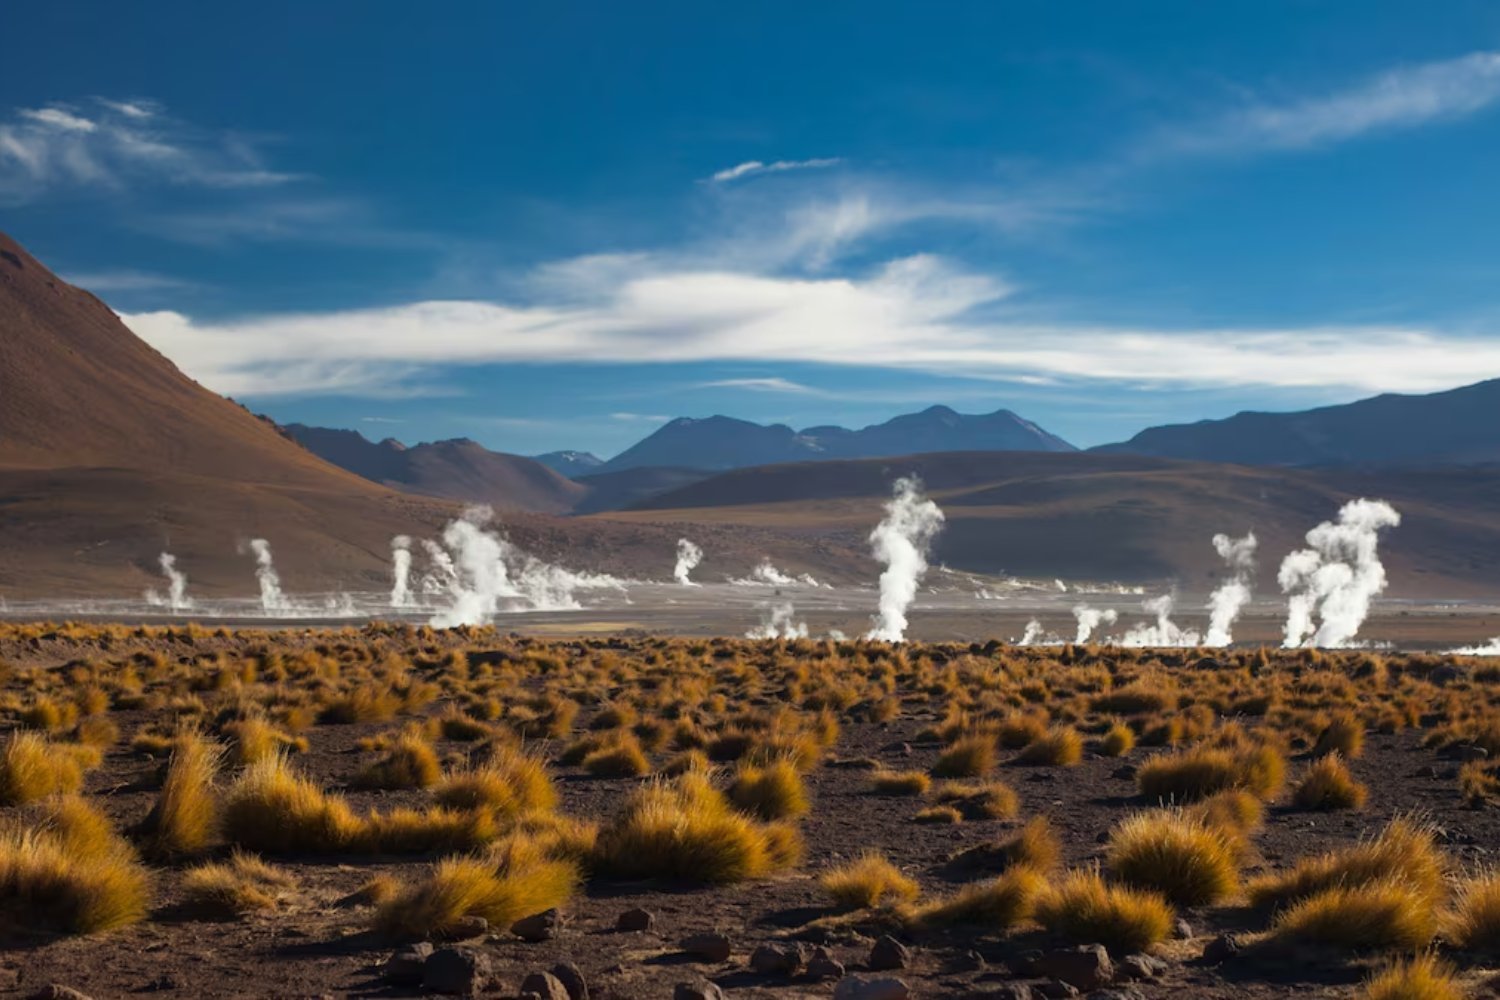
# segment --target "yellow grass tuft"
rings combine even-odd
[[[54,794],[76,792],[81,787],[86,766],[91,759],[97,764],[97,750],[92,758],[81,748],[75,750],[66,744],[53,743],[40,734],[32,732],[14,733],[0,755],[0,805],[11,806],[33,802]]]
[[[547,811],[556,807],[557,793],[542,761],[506,747],[498,750],[480,766],[448,776],[435,791],[435,799],[439,804],[455,809],[487,809],[508,817],[531,811]]]
[[[942,778],[963,778],[982,777],[995,767],[997,752],[994,738],[986,732],[959,738],[943,751],[931,769],[932,775]]]
[[[1340,885],[1306,897],[1281,912],[1272,925],[1272,937],[1286,941],[1313,944],[1343,950],[1384,949],[1414,950],[1428,945],[1437,931],[1437,919],[1433,898],[1425,888],[1397,880],[1389,880],[1355,885]]]
[[[1174,911],[1165,899],[1155,892],[1107,884],[1096,871],[1071,871],[1060,883],[1043,894],[1036,906],[1036,919],[1048,930],[1082,943],[1101,943],[1112,950],[1119,949],[1127,952],[1146,951],[1166,938],[1172,926]]]
[[[480,916],[496,928],[506,928],[522,918],[563,905],[575,891],[580,877],[576,866],[567,862],[531,856],[509,859],[503,865],[488,859],[457,857],[440,861],[425,878],[403,888],[376,910],[375,927],[390,935],[403,938],[423,938],[447,934],[463,917]]]
[[[1367,788],[1355,779],[1337,752],[1331,752],[1313,763],[1293,792],[1293,802],[1300,808],[1312,810],[1362,809],[1368,794]]]
[[[1136,743],[1135,733],[1131,728],[1123,723],[1114,723],[1100,740],[1100,751],[1103,755],[1111,757],[1120,757],[1131,751]]]
[[[227,863],[210,863],[191,868],[184,873],[182,886],[188,908],[205,916],[216,918],[228,918],[251,912],[277,908],[298,886],[293,876],[253,855],[235,851]]]
[[[151,810],[142,823],[140,832],[146,852],[154,858],[168,858],[199,853],[207,849],[216,839],[219,831],[219,805],[214,784],[221,749],[199,732],[188,730],[177,737],[162,788]]]
[[[278,755],[258,762],[245,769],[226,794],[222,813],[224,834],[230,842],[250,850],[268,853],[328,853],[349,849],[362,833],[362,824],[344,799],[328,794],[310,781],[294,773],[283,756]]]
[[[587,754],[581,761],[581,766],[592,775],[603,777],[640,777],[650,772],[650,763],[634,736],[622,738]]]
[[[0,929],[9,934],[19,930],[45,930],[76,934],[91,934],[127,926],[144,918],[149,905],[149,878],[126,842],[114,834],[107,821],[78,799],[62,803],[35,829],[9,828],[0,833]]]
[[[1010,928],[1030,918],[1047,887],[1045,876],[1029,868],[1018,866],[991,880],[967,885],[951,896],[920,907],[908,915],[908,922],[913,926],[925,928],[963,925],[995,930]]]
[[[356,787],[386,789],[426,788],[436,783],[441,775],[441,766],[434,749],[419,731],[409,730],[402,733],[384,756],[355,775],[353,783]]]
[[[1458,884],[1453,911],[1448,919],[1444,934],[1447,941],[1455,946],[1473,951],[1493,954],[1500,951],[1500,872],[1488,871],[1468,877]]]
[[[1375,974],[1363,984],[1356,1000],[1464,1000],[1465,992],[1455,980],[1451,968],[1430,953],[1425,953],[1409,959],[1397,961]]]
[[[789,760],[778,760],[762,767],[748,764],[741,765],[728,789],[729,800],[739,809],[763,820],[791,819],[804,814],[810,809],[807,795],[800,773]]]
[[[933,795],[938,803],[954,806],[968,819],[1011,819],[1018,813],[1020,805],[1018,794],[1009,786],[997,780],[973,785],[950,782],[938,786]]]
[[[916,796],[925,794],[931,786],[931,779],[926,773],[919,771],[907,771],[899,772],[880,769],[871,774],[871,784],[873,792],[883,795],[899,795]]]
[[[1125,885],[1157,891],[1175,906],[1199,906],[1217,903],[1235,892],[1239,885],[1238,852],[1226,834],[1178,811],[1155,811],[1130,816],[1112,831],[1106,853],[1106,864],[1111,874]]]
[[[829,871],[820,880],[820,884],[839,908],[851,910],[870,908],[885,904],[914,901],[919,893],[919,886],[914,880],[905,875],[880,852],[871,850],[862,854],[853,861]]]
[[[1083,740],[1076,730],[1067,726],[1054,726],[1026,746],[1016,758],[1016,763],[1033,766],[1074,766],[1082,760]]]
[[[1335,887],[1356,887],[1370,884],[1395,882],[1424,895],[1433,908],[1444,897],[1446,864],[1430,826],[1405,817],[1399,817],[1386,826],[1376,838],[1339,851],[1300,860],[1290,871],[1257,879],[1246,888],[1252,905],[1263,907],[1287,905]]]
[[[1143,764],[1137,773],[1137,783],[1142,794],[1151,799],[1169,802],[1188,802],[1235,789],[1245,790],[1263,799],[1271,799],[1280,788],[1284,777],[1285,761],[1274,748],[1263,746],[1240,751],[1209,747],[1198,747],[1172,754],[1155,757]]]

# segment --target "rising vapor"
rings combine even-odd
[[[1288,599],[1288,617],[1284,632],[1283,647],[1337,648],[1349,644],[1368,615],[1372,598],[1385,590],[1386,574],[1378,556],[1379,530],[1400,525],[1400,514],[1386,501],[1360,498],[1343,505],[1336,521],[1321,523],[1305,535],[1309,548],[1291,552],[1282,562],[1277,579]]]
[[[880,577],[879,610],[867,639],[895,642],[902,641],[907,625],[906,611],[914,599],[918,585],[928,567],[926,556],[932,541],[944,522],[944,515],[934,502],[923,497],[920,481],[914,477],[898,479],[893,486],[893,498],[885,505],[886,515],[869,536],[875,558],[886,566]]]
[[[1081,644],[1088,642],[1094,631],[1102,625],[1112,625],[1117,621],[1118,615],[1114,609],[1095,609],[1086,604],[1078,604],[1073,610],[1077,625],[1074,643]]]
[[[687,538],[679,538],[677,545],[677,552],[673,575],[677,583],[684,586],[698,586],[690,578],[691,571],[698,566],[702,559],[703,555],[702,549]]]
[[[250,540],[249,545],[254,555],[257,565],[255,573],[259,585],[262,609],[269,614],[290,610],[290,605],[281,589],[279,577],[273,565],[271,548],[267,540],[258,538]]]
[[[1204,641],[1206,645],[1218,647],[1229,646],[1232,641],[1232,627],[1243,608],[1252,597],[1251,582],[1254,571],[1257,540],[1253,532],[1239,539],[1217,533],[1212,540],[1215,549],[1231,571],[1231,576],[1209,596],[1210,624]]]
[[[397,535],[391,540],[393,581],[390,599],[393,608],[405,608],[411,606],[413,602],[410,590],[410,577],[412,557],[410,549],[412,542],[411,537],[404,535]]]
[[[1121,640],[1121,645],[1127,647],[1188,647],[1198,645],[1200,640],[1199,632],[1182,628],[1172,621],[1170,617],[1175,604],[1174,594],[1167,593],[1143,602],[1143,610],[1155,616],[1155,622],[1141,624],[1129,630]]]
[[[795,614],[793,604],[788,601],[777,603],[766,608],[761,623],[747,631],[746,637],[750,639],[772,639],[781,638],[788,639],[805,638],[810,634],[805,623],[795,621]]]
[[[159,594],[154,588],[145,591],[145,598],[148,604],[155,607],[166,607],[173,611],[180,611],[190,609],[194,603],[186,596],[187,580],[186,574],[176,568],[176,557],[168,552],[162,552],[159,557],[159,564],[163,575],[168,582],[168,591],[166,595]]]

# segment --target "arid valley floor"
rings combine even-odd
[[[1495,661],[1431,653],[1014,647],[998,643],[880,643],[622,636],[524,637],[494,628],[438,631],[411,625],[268,630],[0,623],[3,823],[0,918],[19,945],[4,953],[0,990],[29,997],[56,983],[95,998],[152,993],[181,997],[417,996],[444,989],[518,997],[529,977],[568,964],[595,997],[755,997],[904,995],[931,997],[1164,997],[1391,996],[1360,985],[1393,960],[1434,951],[1471,996],[1491,995],[1500,938],[1500,884],[1488,872],[1500,839],[1500,779],[1487,761],[1500,747]],[[567,971],[525,987],[568,997]]]

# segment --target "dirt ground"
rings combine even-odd
[[[1160,750],[1137,748],[1122,761],[1088,750],[1076,768],[1022,767],[1004,761],[994,775],[1020,792],[1022,807],[1018,819],[929,826],[912,822],[920,799],[872,795],[865,768],[838,765],[869,758],[893,769],[929,768],[941,748],[918,735],[937,720],[937,711],[916,709],[889,723],[846,721],[830,759],[806,775],[813,808],[801,822],[806,859],[790,874],[715,889],[593,878],[566,909],[564,926],[552,940],[530,944],[503,930],[469,943],[489,956],[497,971],[497,984],[484,995],[515,996],[526,974],[570,961],[584,971],[593,997],[670,998],[674,983],[702,976],[716,981],[730,997],[832,996],[834,983],[759,977],[746,967],[757,944],[795,940],[824,945],[855,974],[867,960],[873,931],[808,926],[830,913],[818,874],[874,845],[921,883],[926,893],[939,893],[973,877],[947,863],[956,852],[990,841],[1037,815],[1049,816],[1061,836],[1067,866],[1089,865],[1101,857],[1103,835],[1124,815],[1145,805],[1128,770]],[[339,904],[378,870],[413,876],[432,859],[292,857],[281,862],[301,879],[303,894],[285,910],[220,922],[188,919],[178,912],[180,871],[162,867],[155,874],[156,902],[149,920],[99,937],[40,937],[10,940],[0,952],[0,965],[13,973],[0,995],[27,996],[49,983],[64,984],[95,998],[152,994],[188,998],[422,995],[387,984],[381,967],[394,948],[366,928],[369,910]],[[1500,846],[1500,811],[1466,806],[1456,786],[1456,763],[1423,746],[1421,730],[1371,735],[1350,768],[1370,789],[1369,803],[1359,812],[1307,813],[1274,803],[1254,843],[1248,874],[1367,837],[1393,815],[1416,812],[1432,821],[1458,869],[1491,865]],[[1378,961],[1374,957],[1347,961],[1240,957],[1215,966],[1201,959],[1205,946],[1221,933],[1264,931],[1265,916],[1233,905],[1183,912],[1192,936],[1162,945],[1167,970],[1158,981],[1133,984],[1147,998],[1346,997]],[[899,973],[920,997],[980,997],[1020,980],[1026,951],[1060,944],[1036,929],[1012,934],[956,933],[901,934],[914,949],[912,965]],[[128,749],[128,736],[152,718],[147,711],[116,711],[112,714],[126,736],[88,777],[86,789],[122,827],[142,818],[152,803],[158,765]],[[327,788],[343,788],[369,755],[356,748],[358,739],[392,729],[385,723],[313,726],[297,766]],[[599,778],[553,763],[565,813],[605,820],[644,778]],[[0,662],[61,664],[76,657],[60,636],[41,642],[0,643]],[[729,963],[706,965],[688,959],[677,946],[682,937],[707,929],[723,931],[735,945]],[[369,792],[350,789],[347,796],[359,809],[423,800],[420,791]],[[1463,974],[1475,996],[1500,996],[1488,982],[1497,969],[1469,960]],[[616,932],[616,918],[636,906],[656,916],[650,932]],[[253,641],[237,637],[197,640],[200,652]],[[125,641],[93,655],[124,656],[133,648]],[[442,741],[440,752],[462,752],[462,747]],[[1294,755],[1291,772],[1306,765]]]

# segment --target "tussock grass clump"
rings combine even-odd
[[[199,732],[188,730],[177,737],[160,793],[141,825],[140,832],[145,849],[151,857],[166,858],[195,854],[204,851],[216,840],[219,832],[219,804],[214,783],[221,752],[220,748]]]
[[[1013,867],[1026,867],[1045,873],[1054,870],[1060,863],[1062,850],[1060,841],[1047,816],[1036,816],[1019,830],[1004,839],[966,849],[952,858],[953,862],[962,866],[994,870],[1008,870]]]
[[[1444,931],[1444,938],[1456,947],[1491,954],[1500,953],[1500,872],[1488,871],[1464,879],[1457,888],[1454,906]]]
[[[724,796],[695,771],[669,784],[657,782],[635,790],[619,814],[600,831],[593,859],[596,870],[625,877],[654,877],[700,883],[724,884],[762,877],[793,862],[801,848],[795,830],[785,825],[764,825],[731,808]]]
[[[913,818],[914,822],[931,825],[958,824],[963,822],[963,814],[956,808],[950,805],[940,804],[926,807],[914,814]]]
[[[14,733],[0,755],[0,805],[10,806],[30,803],[55,794],[76,792],[81,788],[85,769],[98,763],[98,750],[51,742],[36,732]]]
[[[1125,820],[1112,832],[1106,853],[1108,871],[1122,883],[1138,888],[1154,890],[1178,907],[1214,904],[1234,893],[1239,885],[1238,852],[1226,834],[1178,811],[1158,811],[1138,814]]]
[[[1076,730],[1068,726],[1054,726],[1027,745],[1016,758],[1016,763],[1029,766],[1074,766],[1082,760],[1083,740]]]
[[[581,761],[581,766],[591,774],[601,777],[640,777],[650,772],[650,763],[637,740],[632,736],[588,753]]]
[[[352,784],[360,788],[394,789],[427,788],[436,783],[441,775],[441,766],[434,748],[419,731],[407,731],[402,733],[384,756],[355,775]]]
[[[915,927],[928,928],[963,925],[995,930],[1010,928],[1030,918],[1047,887],[1045,876],[1029,868],[1018,866],[991,880],[967,885],[953,895],[922,906],[908,915],[908,923]]]
[[[935,776],[942,778],[971,778],[984,776],[995,767],[997,753],[994,738],[982,733],[963,737],[955,741],[941,753],[930,772]]]
[[[509,748],[498,750],[484,764],[447,776],[433,794],[438,804],[456,810],[486,809],[507,817],[533,811],[549,811],[557,805],[557,793],[542,761]]]
[[[1313,751],[1315,755],[1338,754],[1346,759],[1353,759],[1362,755],[1365,730],[1364,722],[1352,713],[1344,713],[1330,722],[1319,735]]]
[[[808,798],[800,773],[790,761],[780,760],[764,766],[741,764],[727,792],[730,801],[739,809],[763,820],[789,819],[805,814],[809,808]]]
[[[381,906],[394,898],[401,889],[402,883],[392,875],[381,873],[372,877],[353,892],[339,899],[337,905],[344,907]]]
[[[1163,897],[1154,892],[1107,884],[1096,871],[1071,871],[1059,884],[1045,892],[1037,902],[1035,918],[1045,929],[1082,943],[1102,943],[1111,950],[1146,951],[1166,938],[1172,926],[1175,911]]]
[[[184,872],[182,887],[188,907],[194,911],[213,918],[230,918],[251,912],[275,909],[297,888],[297,881],[290,873],[269,864],[254,855],[235,851],[228,862],[203,864]]]
[[[362,834],[362,824],[344,799],[329,795],[310,781],[294,773],[283,756],[278,755],[258,762],[245,769],[226,793],[222,814],[224,834],[230,842],[250,850],[266,853],[332,853],[350,848]]]
[[[252,764],[281,752],[306,752],[308,744],[306,739],[287,735],[263,717],[250,717],[224,726],[224,734],[231,738],[230,758],[236,763],[243,765]]]
[[[1243,789],[1263,799],[1273,798],[1284,780],[1285,761],[1273,747],[1262,746],[1239,751],[1209,747],[1199,747],[1153,758],[1142,765],[1137,774],[1138,789],[1148,798],[1171,802],[1189,802],[1234,789]]]
[[[1355,779],[1337,752],[1332,752],[1315,761],[1293,791],[1293,802],[1300,808],[1314,810],[1362,809],[1368,794],[1367,788]]]
[[[1249,792],[1238,789],[1218,793],[1184,807],[1185,814],[1207,825],[1242,840],[1262,824],[1265,807],[1262,801]]]
[[[975,784],[948,782],[938,786],[933,795],[936,802],[953,806],[960,810],[966,819],[1010,819],[1017,815],[1020,805],[1018,794],[1010,786],[998,781]]]
[[[469,850],[487,844],[499,834],[499,826],[493,813],[480,810],[453,810],[439,806],[421,809],[403,807],[358,818],[347,848],[369,853],[420,854]]]
[[[851,862],[827,872],[820,880],[820,884],[838,908],[849,910],[872,908],[884,904],[910,902],[919,895],[919,887],[916,881],[905,875],[879,851],[867,851]]]
[[[396,692],[387,686],[363,685],[325,703],[319,715],[319,722],[338,724],[348,724],[391,720],[404,706],[404,699]]]
[[[463,917],[480,916],[497,928],[506,928],[522,918],[561,906],[572,896],[579,882],[578,868],[572,863],[517,853],[502,860],[458,857],[441,860],[426,877],[403,887],[377,909],[374,921],[376,928],[396,938],[424,938],[442,935],[452,930]]]
[[[1111,757],[1120,757],[1131,751],[1136,743],[1136,737],[1134,731],[1128,726],[1122,723],[1114,723],[1106,732],[1100,740],[1099,748],[1101,754]]]
[[[1363,984],[1356,1000],[1463,1000],[1465,993],[1453,975],[1452,969],[1429,952],[1408,959],[1397,961],[1376,973]]]
[[[1432,826],[1401,816],[1388,824],[1376,838],[1343,850],[1300,860],[1290,871],[1257,879],[1246,888],[1251,904],[1262,907],[1284,906],[1336,887],[1356,887],[1379,883],[1398,883],[1405,888],[1423,894],[1433,909],[1443,897],[1446,862],[1436,843]]]
[[[919,771],[891,771],[882,769],[874,772],[871,776],[871,787],[875,793],[883,795],[898,795],[917,796],[925,794],[931,786],[931,779],[926,773]]]
[[[44,930],[75,934],[93,934],[133,924],[145,917],[149,904],[149,878],[126,842],[114,834],[106,819],[76,798],[59,804],[38,828],[29,829],[13,827],[0,831],[0,930]]]
[[[1278,915],[1271,928],[1273,937],[1286,941],[1311,944],[1343,950],[1384,949],[1414,950],[1426,946],[1437,932],[1437,918],[1433,898],[1426,888],[1398,880],[1390,880],[1354,885],[1340,885],[1306,897],[1288,907]]]

